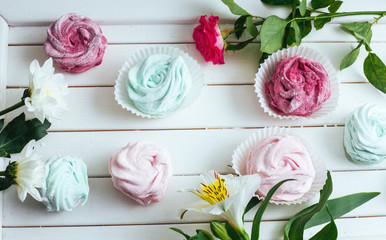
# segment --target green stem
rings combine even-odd
[[[315,16],[305,17],[295,18],[290,21],[296,21],[301,20],[306,21],[310,20],[323,19],[330,18],[341,17],[357,15],[382,15],[386,14],[386,11],[362,11],[358,12],[342,12],[324,16]]]
[[[243,229],[240,233],[242,239],[245,240],[250,240],[250,237],[249,236],[244,229]]]
[[[0,116],[1,116],[10,112],[16,109],[25,105],[24,99],[21,100],[21,101],[12,106],[7,108],[2,111],[0,111]]]
[[[228,36],[236,32],[247,28],[245,27],[240,28],[234,29],[230,31]],[[263,21],[257,21],[259,22],[254,22],[255,27],[256,26],[261,25],[265,22]]]

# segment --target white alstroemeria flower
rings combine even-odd
[[[68,93],[68,85],[64,82],[64,78],[62,74],[54,74],[53,60],[50,57],[41,68],[39,63],[36,59],[32,61],[30,65],[29,86],[30,96],[25,98],[25,104],[30,112],[34,112],[36,119],[37,117],[42,123],[46,117],[49,121],[58,120],[62,118],[63,114],[67,109],[67,106],[64,98]]]
[[[243,176],[221,175],[214,171],[208,171],[201,174],[202,181],[201,184],[201,189],[187,189],[187,191],[192,192],[203,200],[197,203],[193,206],[186,209],[220,216],[229,222],[235,230],[240,232],[241,234],[246,235],[242,217],[247,204],[259,187],[261,182],[259,175],[247,175]]]
[[[12,170],[12,173],[17,190],[19,199],[23,202],[25,199],[28,193],[34,198],[38,201],[41,201],[42,199],[38,190],[36,189],[43,187],[45,181],[44,166],[44,162],[41,157],[33,153],[33,147],[35,143],[35,140],[31,140],[23,149],[21,153],[18,156],[16,161],[11,162],[7,169],[11,166]]]

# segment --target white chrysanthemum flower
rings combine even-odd
[[[242,217],[247,204],[259,187],[261,182],[259,175],[249,175],[241,176],[225,175],[221,176],[216,171],[208,171],[201,174],[202,181],[201,184],[201,189],[187,189],[187,191],[192,192],[203,200],[197,203],[193,206],[186,209],[220,216],[229,222],[235,230],[242,234],[246,234],[245,231]]]
[[[31,140],[23,149],[21,153],[18,156],[16,161],[11,161],[10,165],[13,169],[14,183],[17,189],[19,199],[23,202],[28,194],[29,194],[38,201],[41,201],[42,199],[38,190],[36,189],[43,187],[45,181],[44,168],[44,162],[41,157],[33,153],[33,147],[35,143],[35,140]]]
[[[25,97],[25,104],[30,112],[34,112],[36,118],[38,118],[42,123],[46,117],[49,121],[58,120],[62,118],[63,114],[67,109],[67,106],[65,101],[65,97],[68,93],[68,85],[64,82],[64,78],[62,74],[54,74],[53,60],[50,57],[41,68],[39,63],[36,59],[32,61],[30,65],[29,86],[29,97]]]

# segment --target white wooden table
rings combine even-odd
[[[343,129],[346,116],[357,107],[365,103],[385,103],[386,97],[367,82],[363,74],[362,65],[365,55],[363,50],[358,60],[352,67],[338,74],[341,85],[341,96],[338,108],[327,117],[306,121],[289,121],[274,119],[264,113],[254,92],[254,74],[258,71],[259,43],[250,44],[245,51],[226,54],[225,65],[217,66],[205,62],[196,49],[192,37],[192,33],[200,15],[218,15],[225,24],[235,18],[220,1],[194,0],[187,1],[175,0],[162,1],[152,0],[131,1],[125,0],[115,0],[113,5],[101,0],[34,1],[22,0],[14,1],[0,0],[0,35],[0,107],[8,106],[17,101],[28,84],[29,63],[36,58],[41,64],[48,58],[42,45],[46,37],[47,26],[65,13],[74,12],[87,16],[100,24],[109,44],[101,65],[81,74],[63,74],[71,87],[68,102],[70,110],[60,123],[52,126],[49,133],[40,143],[37,150],[45,159],[55,154],[74,154],[83,158],[88,166],[90,193],[88,203],[69,212],[47,213],[43,205],[30,197],[22,204],[18,199],[14,188],[6,190],[2,196],[2,238],[6,240],[27,239],[51,240],[84,239],[183,239],[168,227],[177,227],[193,235],[195,228],[208,229],[208,223],[213,217],[189,212],[182,221],[177,218],[177,210],[195,201],[193,194],[176,192],[181,188],[197,186],[201,171],[213,169],[223,173],[233,173],[229,166],[233,150],[253,132],[267,126],[294,126],[294,131],[310,143],[322,158],[332,174],[334,185],[333,197],[359,192],[380,191],[381,195],[343,217],[337,221],[340,239],[386,239],[386,162],[376,165],[366,166],[356,165],[346,159],[343,147]],[[199,100],[188,108],[161,119],[143,119],[135,116],[120,107],[114,99],[113,88],[120,66],[135,51],[155,45],[174,46],[187,52],[199,62],[205,75],[207,83]],[[164,200],[146,207],[141,206],[114,188],[108,170],[109,159],[113,152],[132,140],[148,140],[167,148],[171,156],[174,170],[172,183]],[[314,48],[324,53],[338,70],[342,57],[356,45],[354,37],[338,28],[340,22],[372,20],[371,16],[362,16],[337,19],[318,32],[314,31],[304,40],[304,45]],[[319,196],[305,204],[292,206],[269,206],[263,218],[262,229],[263,239],[280,239],[286,221],[297,212],[316,201]],[[346,0],[341,11],[372,10],[386,10],[385,0]],[[287,15],[287,11],[262,5],[258,0],[238,0],[239,4],[252,13],[262,16],[276,14],[283,17]],[[373,29],[373,49],[386,63],[386,22],[384,18]],[[253,216],[250,212],[246,218],[249,229]],[[21,112],[6,116],[8,120]]]

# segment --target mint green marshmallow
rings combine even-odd
[[[80,204],[84,205],[88,199],[89,191],[87,168],[83,160],[73,155],[62,156],[58,155],[50,158],[45,165],[45,177],[46,181],[44,187],[39,190],[42,196],[42,201],[46,206],[48,211],[58,211],[62,210],[66,211],[70,211],[78,205]]]
[[[358,108],[347,117],[344,135],[344,145],[347,153],[353,161],[366,164],[373,164],[383,162],[386,158],[386,107],[379,105],[373,105],[367,104]]]
[[[191,88],[191,76],[187,67],[182,57],[178,55],[174,57],[162,54],[155,55],[152,55],[141,61],[129,70],[127,81],[127,89],[129,97],[137,109],[143,113],[155,116],[162,116],[176,110],[182,103]]]

